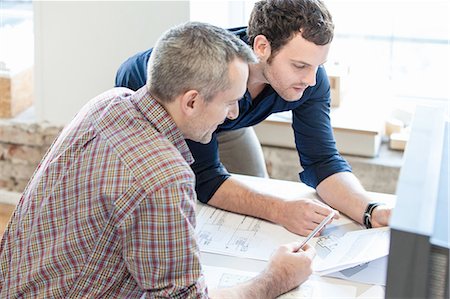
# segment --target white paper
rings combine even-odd
[[[311,278],[298,287],[283,295],[277,298],[284,299],[311,298],[356,298],[357,289],[355,286],[347,285],[338,285],[326,281],[320,277],[311,276]]]
[[[197,215],[197,221],[196,230],[200,251],[263,260],[267,261],[270,257],[272,253],[279,245],[291,242],[299,239],[300,237],[288,231],[282,227],[257,218],[231,213],[208,206],[202,206]]]
[[[282,227],[257,218],[228,212],[205,205],[201,205],[197,215],[197,223],[196,230],[200,251],[267,261],[271,255],[280,245],[295,241],[300,241],[305,238],[292,233]],[[317,275],[324,275],[362,264],[387,255],[389,251],[389,228],[387,227],[367,230],[344,217],[334,222],[324,230],[324,235],[309,241],[316,248],[317,254],[312,267]]]
[[[328,246],[330,250],[329,254],[313,260],[313,269],[316,274],[323,275],[356,266],[376,259],[388,255],[389,249],[390,232],[389,227],[383,227],[381,228],[360,230],[348,232],[337,240],[332,246]],[[324,239],[320,239],[316,244],[324,243]]]
[[[309,298],[354,298],[356,295],[356,287],[348,285],[340,285],[337,287],[336,283],[328,282],[323,278],[315,276],[311,276],[308,280],[296,288],[287,293],[280,296],[278,298],[286,299]],[[254,272],[243,271],[226,268],[203,265],[203,269],[208,289],[222,288],[231,287],[248,280],[259,274]]]
[[[356,282],[377,285],[386,286],[386,280],[388,257],[386,256],[367,263],[350,268],[337,272],[327,274],[328,277],[333,277]]]
[[[202,265],[203,271],[205,276],[205,280],[208,287],[208,289],[223,288],[230,287],[246,281],[252,278],[258,274],[257,272],[244,271],[227,268],[206,265]]]

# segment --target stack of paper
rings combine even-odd
[[[340,238],[326,256],[320,256],[314,260],[313,265],[314,272],[319,275],[324,275],[363,264],[388,255],[389,249],[390,232],[388,227],[379,228],[367,230],[367,229],[348,232]],[[316,249],[322,250],[321,240],[318,240],[316,244]]]
[[[296,241],[300,241],[305,238],[289,232],[281,226],[256,218],[228,212],[208,206],[202,206],[197,215],[197,224],[196,228],[200,250],[204,252],[268,261],[271,255],[280,245]],[[315,247],[317,254],[313,263],[313,269],[316,275],[324,275],[359,265],[386,256],[389,251],[389,227],[370,229],[354,229],[360,226],[342,216],[342,218],[328,225],[322,236],[314,238],[309,243]]]

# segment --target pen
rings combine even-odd
[[[333,210],[327,217],[323,219],[321,223],[303,240],[299,248],[299,250],[312,238],[313,238],[316,233],[322,229],[335,214],[335,213]]]

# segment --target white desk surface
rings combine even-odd
[[[315,190],[302,183],[270,179],[266,179],[240,175],[232,175],[243,183],[263,192],[277,195],[287,199],[302,198],[319,198]],[[235,257],[205,252],[201,252],[201,259],[203,264],[209,266],[220,267],[242,271],[261,272],[265,267],[267,262],[259,260]],[[336,288],[343,288],[349,286],[356,288],[356,294],[355,298],[384,298],[384,286],[364,284],[330,277],[310,277],[311,281],[319,279],[324,282],[331,284]],[[395,203],[395,195],[369,192],[369,194],[377,201],[382,201],[392,205]]]

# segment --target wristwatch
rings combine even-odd
[[[371,202],[373,203],[369,203],[364,213],[363,218],[363,223],[367,229],[368,229],[372,228],[371,217],[373,210],[378,206],[383,205],[383,203],[375,202]]]

